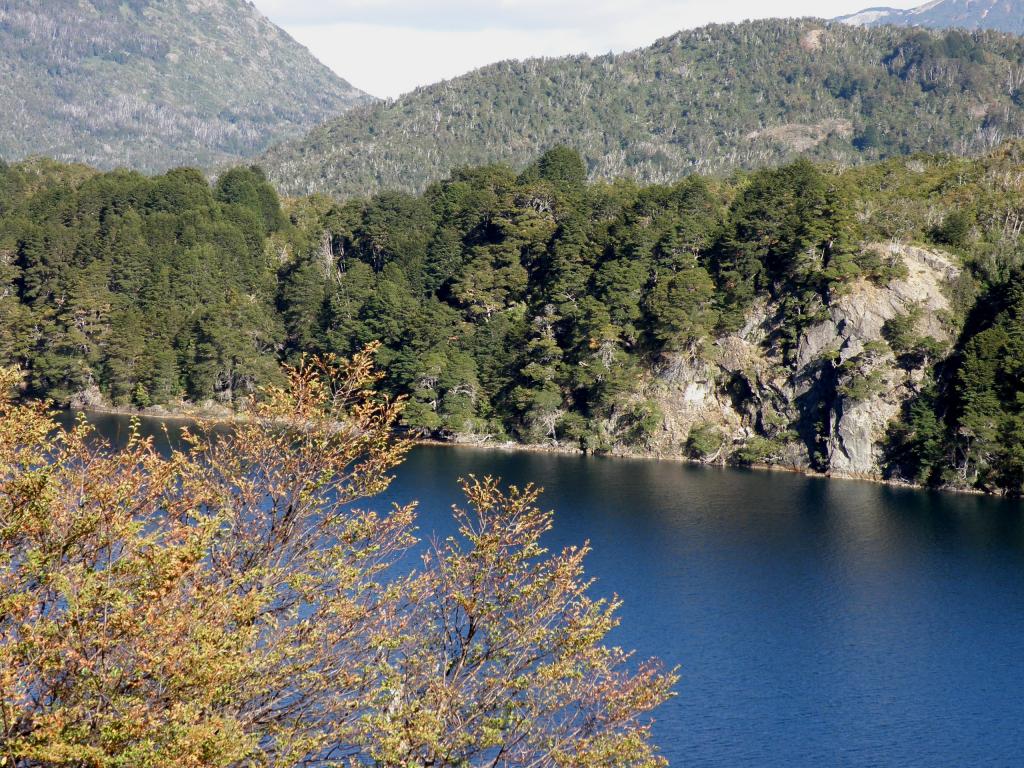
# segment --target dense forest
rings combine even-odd
[[[182,164],[212,166],[256,155],[273,142],[300,136],[312,126],[371,99],[340,78],[245,0],[0,0],[0,113],[0,156],[9,159],[40,155],[107,168],[126,166],[145,171],[164,170]]]
[[[1016,493],[1024,481],[1024,243],[1024,145],[1010,144],[981,160],[919,156],[840,171],[804,160],[723,180],[693,176],[671,185],[642,186],[630,180],[590,183],[578,153],[554,148],[520,172],[501,165],[460,169],[419,196],[395,192],[342,203],[318,196],[282,202],[259,168],[234,168],[211,184],[198,171],[177,170],[152,178],[129,172],[103,173],[40,161],[0,167],[0,360],[24,369],[26,395],[137,407],[210,401],[238,408],[257,387],[279,380],[278,364],[311,353],[348,355],[375,341],[388,390],[407,398],[403,425],[418,435],[483,442],[515,441],[607,452],[646,452],[742,463],[774,463]],[[870,416],[871,471],[849,464],[851,425]]]
[[[398,99],[354,110],[312,130],[304,139],[275,146],[259,162],[288,194],[324,193],[351,197],[398,189],[419,192],[454,166],[504,162],[520,167],[554,144],[574,145],[583,155],[591,178],[610,179],[627,176],[643,182],[671,183],[690,173],[717,173],[786,162],[802,155],[829,162],[857,163],[919,152],[984,153],[1024,130],[1024,39],[994,32],[932,31],[891,27],[868,29],[814,20],[768,20],[681,31],[644,49],[619,55],[567,57],[495,64],[454,79],[417,90]]]

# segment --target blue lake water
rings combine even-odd
[[[450,505],[460,499],[455,479],[472,473],[497,475],[510,483],[534,482],[546,489],[543,505],[556,510],[555,527],[547,542],[551,548],[591,541],[590,571],[599,594],[617,593],[626,601],[612,642],[682,667],[678,696],[658,711],[655,733],[663,752],[675,766],[1024,766],[1024,505],[1009,501],[889,488],[865,483],[777,473],[699,468],[676,463],[423,447],[413,451],[380,503],[420,500],[422,534],[451,532]],[[124,431],[123,419],[99,417],[100,430],[112,437]]]

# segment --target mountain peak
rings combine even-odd
[[[1017,34],[1024,34],[1024,0],[933,0],[926,4],[907,10],[884,7],[872,7],[837,19],[850,25],[865,26],[893,25],[938,28],[989,29]]]

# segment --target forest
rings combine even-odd
[[[420,195],[393,193],[342,202],[319,196],[281,200],[259,167],[234,168],[211,182],[197,171],[181,169],[154,178],[124,171],[105,173],[39,160],[0,167],[0,364],[21,367],[25,395],[68,403],[141,408],[212,402],[237,411],[260,386],[281,382],[280,365],[312,354],[348,356],[376,342],[385,391],[406,398],[402,424],[412,435],[477,442],[512,441],[604,452],[649,452],[661,429],[664,405],[647,394],[667,366],[718,359],[722,339],[744,333],[752,316],[770,307],[769,331],[757,344],[777,355],[778,367],[800,368],[799,351],[807,331],[857,285],[884,286],[907,277],[907,265],[869,245],[901,242],[946,255],[959,266],[942,320],[950,340],[922,334],[914,311],[886,322],[885,336],[844,361],[822,356],[832,400],[849,403],[875,396],[880,385],[872,360],[885,356],[914,375],[900,413],[881,438],[880,472],[893,479],[1016,494],[1024,481],[1024,272],[1024,145],[1012,143],[979,160],[926,155],[846,169],[804,161],[719,179],[694,175],[672,185],[641,185],[631,180],[588,182],[586,165],[574,150],[557,146],[520,171],[501,165],[458,169]],[[740,437],[723,435],[714,424],[695,424],[685,439],[658,452],[733,463],[785,463],[786,445],[805,441],[811,469],[828,470],[815,444],[829,428],[829,416],[797,402],[793,411],[752,418]],[[716,383],[740,407],[763,396],[735,378]]]
[[[276,141],[299,136],[321,121],[338,116],[347,108],[373,100],[333,73],[246,0],[78,0],[3,0],[0,4],[0,109],[6,117],[0,127],[0,156],[11,160],[40,155],[107,168],[128,167],[150,173],[181,165],[220,166],[255,155]]]
[[[781,164],[803,155],[820,161],[856,164],[920,152],[974,155],[989,152],[1005,140],[1024,135],[1024,45],[1021,38],[993,32],[942,31],[888,27],[866,29],[812,19],[770,19],[681,31],[642,49],[616,55],[563,57],[496,63],[454,79],[346,113],[312,129],[305,138],[272,146],[258,161],[287,194],[323,193],[357,197],[388,190],[420,192],[455,166],[504,162],[520,168],[554,145],[569,144],[581,152],[591,179],[630,177],[646,183],[674,183],[690,173],[714,174]]]

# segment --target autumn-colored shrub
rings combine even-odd
[[[333,765],[426,766],[646,766],[663,764],[651,743],[647,713],[669,696],[676,676],[601,644],[616,621],[617,602],[592,600],[582,571],[586,547],[549,555],[539,543],[552,518],[537,508],[535,488],[502,490],[494,479],[466,480],[467,509],[455,511],[461,534],[432,548],[413,564],[415,508],[363,512],[358,503],[384,490],[408,446],[392,437],[400,404],[375,395],[371,349],[346,362],[329,358],[288,370],[289,385],[267,391],[251,408],[251,418],[223,433],[189,430],[181,448],[165,456],[136,434],[122,451],[103,447],[83,419],[71,430],[60,430],[44,405],[0,400],[0,766],[280,766]],[[3,393],[11,392],[17,378],[10,371],[0,376]]]

